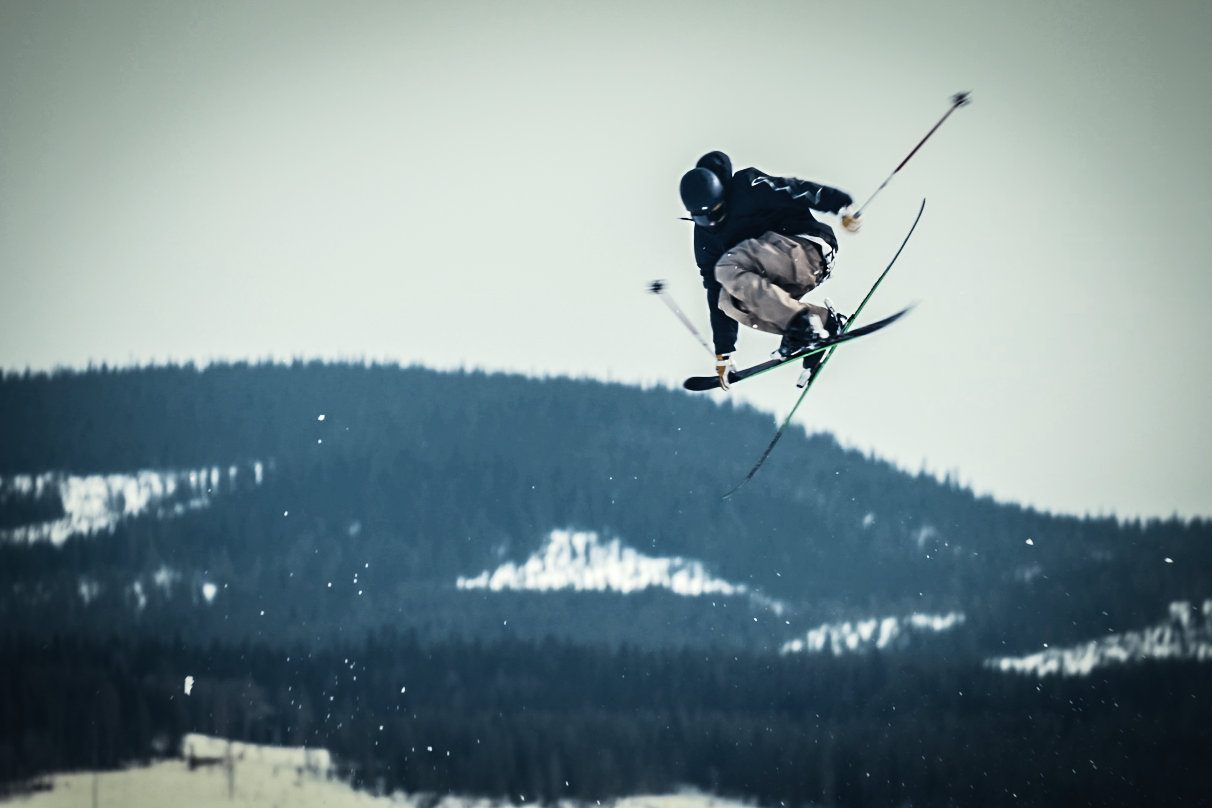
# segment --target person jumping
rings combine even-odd
[[[842,332],[846,321],[825,299],[825,307],[800,300],[828,278],[839,247],[833,229],[813,217],[812,211],[843,215],[854,200],[842,190],[795,178],[770,176],[752,167],[733,173],[728,155],[715,150],[700,158],[694,168],[682,176],[679,195],[694,224],[694,254],[707,294],[720,387],[726,390],[740,324],[783,337],[777,353],[788,358]],[[810,372],[820,363],[820,353],[805,357],[804,367]],[[847,219],[848,229],[857,231],[858,219]]]

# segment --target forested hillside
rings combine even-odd
[[[134,625],[165,632],[184,626],[204,634],[334,639],[392,622],[433,635],[495,636],[503,630],[611,641],[725,643],[769,647],[826,618],[959,611],[969,618],[955,651],[1002,652],[1081,639],[1152,623],[1177,599],[1201,600],[1209,594],[1210,526],[1201,521],[1140,523],[1050,515],[977,497],[949,482],[902,473],[884,462],[842,448],[828,435],[789,434],[755,480],[734,497],[722,499],[770,438],[773,422],[764,414],[675,391],[594,382],[391,367],[311,363],[293,365],[180,367],[9,375],[0,382],[0,476],[57,471],[79,475],[263,463],[260,486],[243,474],[224,496],[174,519],[146,515],[118,522],[112,535],[76,537],[59,546],[9,542],[0,548],[0,614],[11,624],[51,628]],[[716,574],[788,606],[780,620],[743,598],[705,611],[702,602],[661,592],[637,596],[456,592],[454,580],[528,557],[554,528],[594,530],[653,556],[698,558]],[[10,491],[0,503],[0,526],[53,516],[54,502]],[[203,582],[221,587],[211,607],[199,604]],[[95,597],[78,597],[81,586],[94,586]]]
[[[1200,520],[1139,523],[1050,515],[976,496],[948,481],[906,473],[819,436],[792,430],[750,486],[723,500],[773,433],[770,416],[679,392],[573,380],[311,363],[282,366],[175,367],[5,376],[0,388],[0,786],[66,767],[113,767],[171,751],[182,732],[197,731],[246,740],[327,746],[354,783],[377,790],[484,795],[514,801],[590,800],[690,786],[776,806],[1132,804],[1199,800],[1208,748],[1207,667],[1185,643],[1206,637],[1212,617],[1212,525]],[[1149,641],[1188,660],[1119,665],[1078,677],[1008,674],[989,658],[1111,636],[1133,642],[1168,615]],[[660,569],[685,576],[674,585],[491,587],[491,580],[542,580],[553,573],[537,555],[577,545],[642,578]],[[819,645],[813,653],[778,653],[831,621],[848,621],[849,637],[920,625],[944,627],[887,644]]]

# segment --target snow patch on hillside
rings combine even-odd
[[[0,540],[23,542],[49,541],[57,546],[73,536],[85,536],[113,530],[121,520],[150,512],[162,517],[171,517],[208,506],[212,498],[218,494],[235,490],[242,470],[234,465],[224,470],[217,466],[191,470],[144,470],[129,474],[92,475],[80,476],[56,472],[0,478],[0,494],[37,498],[55,495],[61,502],[64,516],[58,519],[28,524],[0,531]],[[248,465],[254,487],[262,483],[264,469],[259,461]]]
[[[78,772],[47,775],[46,781],[54,788],[16,797],[14,803],[26,808],[97,805],[130,808],[161,808],[166,805],[193,808],[251,808],[263,806],[288,806],[292,808],[497,808],[515,803],[507,799],[427,792],[379,794],[380,789],[368,781],[365,790],[353,790],[328,751],[318,747],[274,747],[193,734],[182,737],[179,759],[165,759],[112,771]],[[601,802],[609,808],[752,808],[753,803],[719,797],[684,788],[674,793],[632,795]],[[560,808],[597,808],[596,800],[552,802]],[[541,794],[518,793],[522,807],[542,803]],[[156,735],[151,745],[160,754],[167,750],[167,739]],[[424,754],[445,760],[442,748],[430,748]]]
[[[1187,601],[1171,602],[1168,619],[1157,625],[1143,630],[1116,634],[1067,648],[1052,649],[1020,657],[1004,657],[987,660],[986,665],[1005,672],[1032,673],[1042,676],[1057,674],[1068,676],[1085,676],[1100,667],[1150,659],[1190,659],[1202,661],[1212,660],[1212,598],[1198,607]]]
[[[903,617],[891,617],[823,624],[816,628],[809,630],[804,638],[798,638],[784,643],[780,650],[782,654],[795,653],[821,653],[827,651],[837,656],[849,653],[861,653],[877,650],[893,649],[909,644],[914,633],[936,633],[949,630],[964,623],[966,618],[963,613],[952,612],[945,615],[935,615],[916,613]]]
[[[711,576],[701,562],[679,557],[650,557],[622,544],[618,538],[602,543],[596,533],[553,530],[545,547],[519,566],[509,561],[491,572],[486,570],[473,578],[460,576],[457,580],[458,589],[467,589],[551,591],[570,588],[579,591],[612,591],[626,594],[652,587],[665,588],[679,595],[696,596],[712,594],[728,596],[749,594],[748,587]],[[776,602],[761,598],[768,606]]]
[[[323,748],[283,747],[247,743],[194,733],[183,735],[180,743],[181,757],[185,759],[191,770],[208,765],[258,765],[293,774],[305,772],[315,777],[330,780],[337,774],[329,751]],[[191,685],[193,677],[189,677]]]

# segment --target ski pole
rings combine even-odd
[[[970,103],[970,92],[966,91],[958,93],[951,97],[951,106],[944,115],[901,162],[859,209],[849,218],[853,220],[859,219],[863,211],[879,193],[916,153],[929,138],[955,110]]]
[[[649,288],[650,292],[659,296],[713,358],[716,356],[715,352],[708,344],[700,333],[684,314],[671,297],[665,290],[665,282],[661,280],[651,281]]]

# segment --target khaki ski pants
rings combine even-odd
[[[792,318],[802,310],[808,309],[826,321],[829,312],[825,307],[799,301],[802,297],[819,284],[827,272],[819,246],[811,241],[785,236],[772,231],[758,238],[747,239],[721,256],[715,267],[715,276],[723,288],[719,301],[719,308],[730,317],[743,325],[781,336]]]

